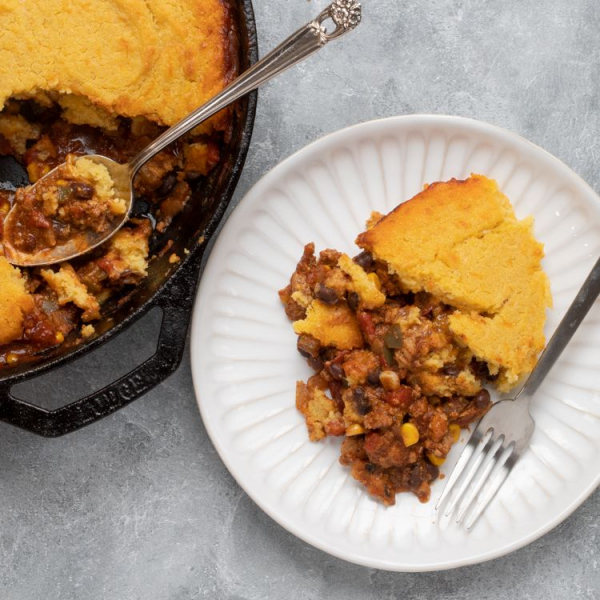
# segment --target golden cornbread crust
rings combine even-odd
[[[224,0],[77,0],[67,3],[62,0],[0,0],[0,110],[10,97],[43,98],[44,93],[71,94],[87,98],[95,105],[109,112],[128,117],[143,116],[163,125],[172,125],[220,91],[234,75],[230,17]]]
[[[25,289],[25,283],[18,269],[12,267],[4,257],[0,257],[0,344],[5,344],[20,338],[23,332],[23,321],[26,314],[33,310],[34,306],[33,299]]]
[[[473,174],[468,180],[455,180],[432,184],[412,199],[402,204],[357,239],[358,245],[372,253],[375,259],[385,262],[390,272],[396,275],[407,291],[415,292],[426,291],[445,303],[457,309],[449,318],[450,328],[459,340],[472,351],[476,358],[487,363],[491,373],[499,373],[497,387],[505,392],[515,385],[523,375],[531,371],[545,343],[543,329],[546,318],[546,308],[552,304],[548,279],[542,269],[543,247],[535,239],[532,232],[533,219],[517,220],[508,199],[500,191],[495,181]]]

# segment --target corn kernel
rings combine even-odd
[[[60,332],[58,332],[55,337],[57,343],[60,344],[64,342],[64,335]]]
[[[377,274],[373,272],[372,273],[368,273],[368,279],[375,285],[378,290],[381,290],[382,286],[379,278]]]
[[[415,444],[419,441],[419,433],[417,427],[411,423],[404,423],[400,429],[401,436],[403,440],[405,447],[409,447]]]
[[[396,372],[389,370],[385,370],[380,373],[380,381],[382,385],[386,391],[395,391],[399,389],[400,385],[400,380],[398,375]]]
[[[443,465],[446,459],[444,458],[437,457],[437,456],[430,452],[427,455],[427,457],[431,463],[435,466],[439,466]]]
[[[459,425],[457,424],[453,423],[449,425],[449,431],[451,434],[455,443],[459,441],[461,433],[461,429]]]
[[[346,436],[352,436],[361,435],[365,431],[363,427],[359,424],[351,424],[346,430]]]
[[[12,352],[10,352],[6,355],[6,359],[5,359],[7,364],[14,364],[18,362],[19,358],[17,354]]]

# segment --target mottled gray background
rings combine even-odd
[[[396,574],[353,566],[306,545],[274,523],[243,493],[222,464],[206,434],[195,404],[188,355],[176,375],[146,396],[106,420],[63,438],[48,441],[0,424],[0,600],[77,599],[143,600],[324,598],[328,600],[381,598],[481,600],[510,598],[543,599],[600,598],[598,491],[562,525],[530,546],[507,557],[478,566],[434,574]],[[599,191],[600,141],[600,4],[595,0],[364,0],[364,22],[353,35],[330,47],[261,91],[253,144],[236,197],[237,202],[256,180],[290,153],[330,131],[376,117],[414,113],[449,113],[482,119],[517,132],[560,157]],[[153,314],[98,354],[21,392],[25,397],[52,406],[100,383],[122,366],[124,355],[132,362],[151,353],[160,315]],[[255,0],[262,51],[270,48],[326,4],[325,0]]]

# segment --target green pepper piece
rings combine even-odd
[[[386,363],[390,367],[395,365],[395,360],[393,352],[389,347],[385,346],[383,348],[383,356]]]
[[[60,203],[64,203],[66,201],[70,198],[72,193],[72,189],[68,186],[61,186],[56,189],[58,190],[57,191],[58,199]]]
[[[403,336],[401,328],[398,324],[393,324],[388,330],[384,336],[383,335],[383,340],[386,346],[391,349],[398,349],[402,347],[403,343]]]

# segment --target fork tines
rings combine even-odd
[[[467,514],[466,526],[469,530],[474,524],[493,498],[511,471],[518,458],[515,452],[515,441],[507,441],[504,434],[494,437],[494,427],[482,427],[483,421],[473,433],[450,476],[441,496],[435,506],[437,511],[448,498],[448,505],[445,512],[445,516],[450,516],[458,505],[457,523],[461,523]]]

